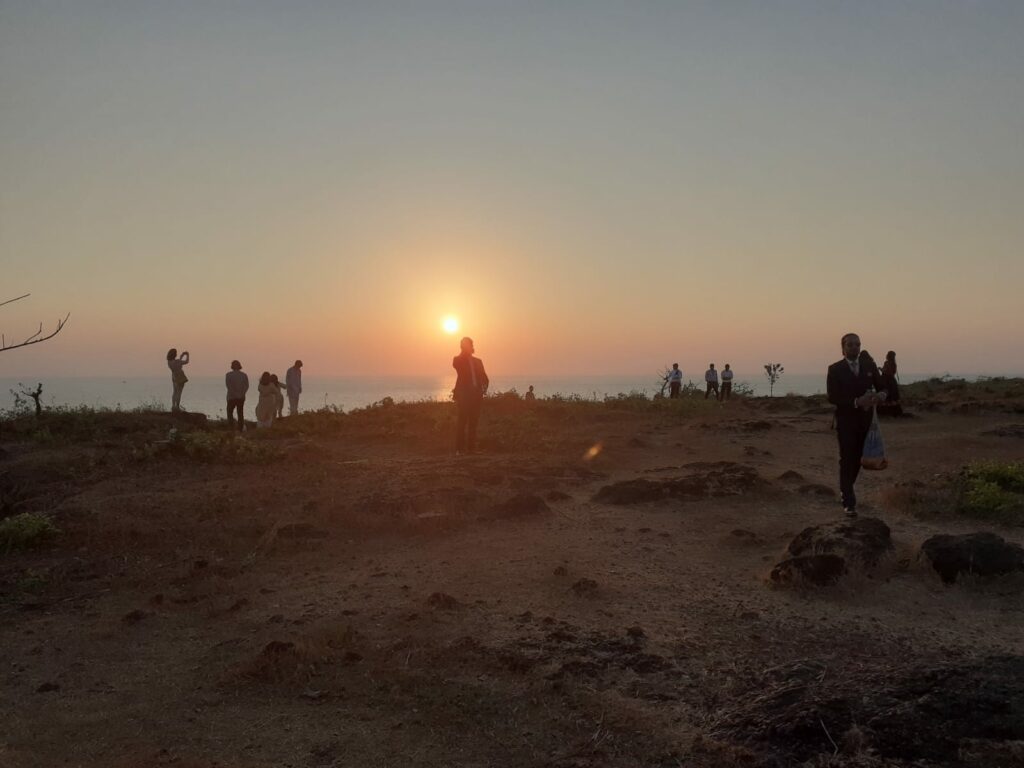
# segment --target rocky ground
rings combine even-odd
[[[1024,529],[955,513],[955,479],[968,462],[1021,459],[1021,401],[975,389],[963,396],[923,393],[912,418],[884,422],[890,469],[861,475],[862,519],[853,526],[841,520],[835,495],[836,451],[828,408],[819,399],[590,403],[493,399],[484,411],[481,454],[456,458],[449,453],[452,405],[383,406],[352,414],[311,414],[235,441],[223,429],[150,414],[113,414],[0,424],[0,517],[38,513],[60,529],[38,546],[0,553],[0,765],[9,766],[813,766],[1020,766],[1024,759],[1024,562],[1017,554]],[[941,539],[925,547],[945,564],[939,573],[920,547],[935,536],[977,533],[1001,538]],[[981,560],[1006,573],[985,575]]]

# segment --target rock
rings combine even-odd
[[[846,571],[846,561],[841,557],[834,554],[813,554],[795,557],[783,561],[776,565],[771,572],[770,577],[771,581],[780,584],[789,584],[803,582],[812,584],[816,586],[828,586],[836,583]]]
[[[758,545],[762,543],[761,538],[755,533],[749,530],[736,528],[730,532],[730,539],[734,542],[747,545]]]
[[[56,683],[52,682],[46,682],[37,687],[36,692],[39,693],[55,692],[60,691],[60,685]]]
[[[960,574],[969,573],[984,577],[996,576],[1024,570],[1024,547],[1005,541],[1002,537],[990,532],[977,532],[963,535],[937,535],[926,540],[921,547],[921,555],[927,558],[946,584],[955,582]]]
[[[530,494],[518,494],[492,508],[492,514],[499,517],[510,517],[550,513],[551,509],[545,501],[539,496]]]
[[[598,587],[597,582],[591,579],[585,578],[581,578],[571,586],[572,591],[579,596],[591,596],[597,593]]]
[[[153,614],[137,609],[126,614],[122,617],[122,621],[127,624],[136,624]]]
[[[563,577],[568,575],[568,571],[565,566],[559,565],[554,569],[553,574],[558,577]]]
[[[851,520],[843,520],[828,524],[806,528],[794,537],[787,549],[789,555],[796,557],[815,554],[836,554],[851,562],[856,562],[868,566],[875,566],[883,556],[894,550],[889,527],[884,522],[876,518],[862,517]]]
[[[438,610],[445,610],[449,611],[454,610],[458,607],[458,601],[453,597],[445,593],[439,592],[435,592],[428,597],[427,602],[429,606]]]
[[[646,637],[646,634],[642,627],[638,625],[627,627],[626,632],[627,636],[636,640],[642,639]]]
[[[620,505],[642,503],[673,499],[688,500],[722,496],[739,495],[761,488],[766,483],[753,467],[730,462],[693,463],[683,468],[698,470],[693,474],[682,477],[659,480],[642,478],[623,481],[602,487],[594,497],[595,501]]]
[[[802,482],[806,478],[798,472],[794,470],[787,470],[780,475],[778,479],[787,482]]]
[[[551,502],[555,502],[572,500],[573,497],[569,494],[556,489],[548,492],[546,496],[546,499]]]

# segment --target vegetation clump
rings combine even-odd
[[[961,474],[957,509],[963,515],[1009,525],[1024,526],[1024,462],[1001,463],[995,462],[979,462],[966,467]]]
[[[26,512],[0,520],[0,552],[8,552],[14,550],[31,548],[42,545],[56,536],[60,532],[49,519],[36,513]]]

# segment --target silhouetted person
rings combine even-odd
[[[284,399],[284,395],[281,389],[281,385],[278,376],[272,373],[271,378],[272,383],[277,387],[276,402],[276,414],[277,418],[283,418]]]
[[[888,351],[881,372],[882,387],[887,394],[886,402],[878,407],[878,415],[897,416],[902,416],[902,407],[900,403],[900,397],[898,379],[898,371],[895,351]]]
[[[264,371],[260,378],[258,386],[259,398],[256,409],[257,428],[272,427],[277,408],[280,389],[274,382],[271,373]]]
[[[867,392],[872,387],[881,389],[881,377],[877,367],[869,355],[861,350],[861,341],[857,334],[849,333],[840,338],[844,358],[828,367],[827,386],[828,400],[836,407],[835,420],[839,449],[839,478],[842,506],[847,514],[855,516],[857,502],[854,487],[860,469],[864,443],[872,421],[872,407],[883,400],[880,396]]]
[[[734,377],[734,373],[731,369],[730,364],[726,363],[721,374],[721,392],[719,396],[719,400],[728,400],[731,396],[732,382]]]
[[[534,386],[530,385],[527,391],[524,396],[524,400],[528,402],[535,402],[536,398],[534,391]]]
[[[679,399],[683,375],[678,363],[673,363],[672,369],[667,375],[666,380],[669,384],[670,390],[670,399]]]
[[[294,365],[286,371],[286,386],[289,405],[289,415],[293,416],[298,413],[299,405],[299,399],[302,389],[301,371],[303,364],[301,360],[296,360]]]
[[[456,443],[456,453],[473,452],[476,448],[476,434],[483,398],[489,385],[489,380],[486,374],[481,360],[473,356],[474,350],[473,339],[466,337],[460,341],[460,354],[453,358],[453,366],[458,374],[453,393],[453,397],[457,406]]]
[[[227,419],[229,428],[233,428],[234,412],[237,410],[238,430],[243,432],[244,426],[243,409],[246,395],[249,388],[249,380],[247,374],[241,371],[242,367],[238,360],[233,360],[231,364],[231,371],[225,375],[225,382],[227,393]]]
[[[184,386],[187,383],[188,379],[184,372],[183,366],[189,364],[189,352],[183,351],[179,359],[177,349],[173,348],[168,351],[166,358],[168,367],[171,371],[172,387],[172,412],[176,412],[180,411],[180,402]]]
[[[713,391],[717,400],[718,399],[719,393],[719,387],[718,372],[716,371],[714,363],[710,363],[709,368],[705,374],[706,388],[705,399],[707,399]]]

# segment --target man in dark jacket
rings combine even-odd
[[[489,380],[486,374],[481,360],[473,356],[475,350],[472,338],[466,337],[460,341],[461,353],[453,358],[453,366],[458,374],[453,394],[457,407],[456,446],[456,454],[476,451],[476,434],[483,398],[489,385]]]
[[[851,516],[856,516],[856,499],[854,484],[859,473],[864,443],[872,421],[872,407],[881,401],[880,397],[867,391],[873,386],[876,390],[881,388],[881,378],[877,367],[868,353],[861,351],[861,342],[858,334],[848,333],[842,337],[841,344],[844,358],[828,367],[827,376],[827,392],[829,402],[835,405],[835,422],[839,447],[839,475],[842,504],[845,512]]]

